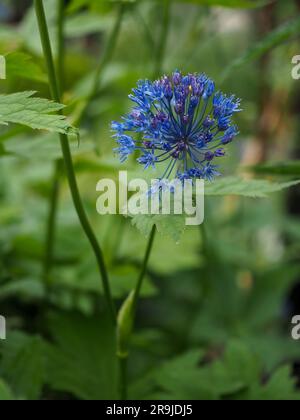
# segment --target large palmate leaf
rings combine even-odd
[[[269,51],[278,46],[288,41],[294,37],[298,36],[300,29],[300,18],[298,17],[293,20],[289,22],[284,24],[270,33],[263,39],[249,48],[243,55],[231,63],[225,70],[223,76],[224,78],[228,77],[230,73],[241,66],[253,61],[257,60]]]
[[[34,129],[48,130],[65,134],[77,134],[77,130],[69,124],[65,116],[54,114],[65,107],[62,105],[45,99],[33,97],[36,92],[30,91],[26,92],[23,92],[6,95],[0,95],[0,124],[5,125],[13,123],[24,125]]]
[[[199,363],[204,359],[200,351],[191,351],[164,363],[132,387],[132,397],[140,399],[146,398],[162,400],[162,399],[177,400],[185,399],[190,400],[207,400],[228,399],[235,400],[239,399],[248,400],[298,400],[300,395],[296,391],[295,382],[292,377],[290,369],[284,367],[275,372],[274,376],[264,385],[262,385],[260,357],[239,340],[230,342],[223,356],[215,362],[204,365]]]
[[[70,392],[82,399],[89,400],[116,399],[117,395],[117,375],[115,339],[114,330],[105,316],[100,316],[93,318],[86,318],[74,313],[69,315],[53,315],[50,320],[50,329],[56,345],[50,346],[47,352],[48,358],[47,376],[49,385],[54,389],[59,391]]]

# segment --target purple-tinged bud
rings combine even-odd
[[[210,128],[215,124],[215,120],[212,118],[208,116],[207,116],[204,121],[203,124],[204,127],[206,128]]]
[[[183,114],[184,110],[184,106],[183,106],[182,102],[177,102],[175,106],[175,112],[179,115]]]
[[[179,158],[180,152],[177,150],[175,150],[171,155],[173,158],[178,159]]]
[[[173,74],[172,79],[175,86],[176,84],[176,86],[180,84],[181,83],[182,77],[181,73],[179,71],[175,71]]]
[[[225,156],[225,150],[221,148],[222,149],[217,149],[214,154],[216,158],[217,157],[221,157]]]
[[[150,141],[147,141],[143,142],[144,147],[148,149],[151,149],[153,147],[153,143]]]
[[[183,122],[184,124],[188,124],[190,119],[188,115],[184,115],[183,118]]]
[[[212,161],[214,159],[215,155],[213,152],[209,151],[205,153],[205,160],[208,161]]]

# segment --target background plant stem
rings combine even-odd
[[[159,41],[157,51],[154,70],[154,76],[155,78],[159,76],[162,72],[163,68],[163,63],[167,41],[168,36],[170,27],[170,22],[171,0],[163,0],[162,11],[163,16],[162,17],[162,21],[161,32]]]
[[[51,271],[53,266],[54,258],[55,240],[56,226],[58,203],[59,199],[60,183],[61,165],[61,161],[57,160],[54,164],[53,173],[51,180],[51,191],[49,199],[49,212],[47,222],[46,234],[45,245],[45,252],[44,261],[43,274],[45,281],[48,286],[51,284]]]
[[[99,87],[100,78],[103,71],[111,59],[118,39],[125,10],[126,7],[124,3],[120,3],[117,15],[114,26],[109,37],[105,47],[104,52],[100,60],[96,69],[95,76],[94,80],[92,84],[91,89],[87,96],[74,121],[74,123],[77,127],[81,122],[91,101],[94,99],[97,94]]]
[[[60,137],[60,141],[63,154],[66,172],[74,205],[83,229],[93,249],[98,265],[102,280],[105,298],[110,311],[112,321],[116,323],[116,312],[110,288],[109,281],[103,254],[92,228],[89,222],[81,200],[74,169],[67,135],[61,134]],[[40,35],[47,67],[50,87],[53,100],[60,102],[60,97],[59,86],[57,81],[54,63],[45,13],[42,0],[35,0],[35,9],[39,27]]]
[[[119,358],[120,374],[120,394],[121,400],[125,400],[125,402],[128,398],[127,376],[128,360],[128,358],[126,357],[121,357]]]

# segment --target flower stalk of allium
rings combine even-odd
[[[123,122],[113,122],[112,127],[118,146],[115,150],[119,153],[122,162],[126,161],[130,154],[140,152],[138,162],[143,165],[145,169],[151,167],[155,168],[157,164],[165,162],[165,169],[162,178],[195,179],[213,180],[215,176],[220,175],[216,163],[218,159],[226,154],[225,147],[239,134],[237,126],[231,121],[234,114],[240,111],[240,100],[233,96],[228,96],[219,91],[215,91],[215,83],[203,74],[189,74],[185,76],[180,71],[176,71],[170,76],[165,76],[153,82],[148,80],[140,81],[129,97],[135,104],[131,112],[123,118]]]

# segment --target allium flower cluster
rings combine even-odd
[[[123,118],[122,122],[112,122],[112,128],[118,146],[115,150],[119,153],[121,161],[124,162],[132,154],[136,152],[139,156],[137,160],[146,169],[165,162],[165,171],[161,178],[175,177],[181,180],[198,178],[208,180],[212,180],[216,176],[220,175],[216,163],[217,159],[225,155],[225,146],[232,142],[238,134],[238,127],[231,122],[234,114],[241,111],[240,106],[240,100],[233,96],[228,96],[219,91],[215,92],[215,83],[203,74],[189,74],[185,76],[180,71],[176,71],[170,76],[165,76],[153,82],[148,80],[140,81],[129,97],[135,104],[131,112]]]

